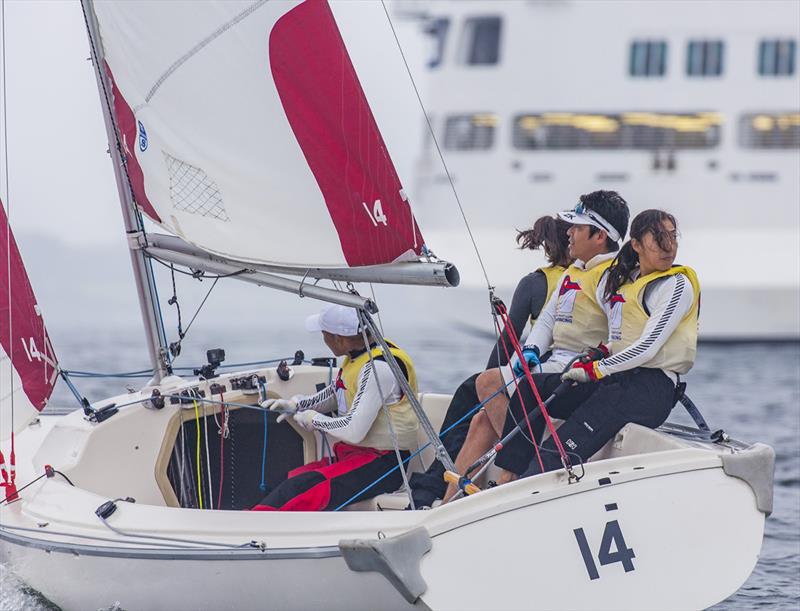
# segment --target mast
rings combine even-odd
[[[92,0],[81,0],[82,7],[89,37],[97,82],[108,140],[109,152],[112,160],[125,229],[128,239],[130,254],[148,349],[154,377],[152,382],[157,384],[161,379],[172,373],[165,341],[165,335],[157,301],[155,282],[151,264],[141,247],[144,233],[129,182],[125,157],[122,152],[118,133],[112,112],[111,84],[103,68],[105,60]]]

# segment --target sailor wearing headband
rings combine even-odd
[[[573,225],[590,225],[605,231],[610,239],[617,243],[622,237],[619,231],[597,211],[587,208],[581,200],[572,210],[559,212],[558,217]]]
[[[587,349],[606,342],[608,335],[607,317],[596,296],[598,284],[620,248],[619,241],[626,236],[630,211],[626,202],[617,192],[600,190],[581,196],[578,204],[571,210],[560,212],[558,216],[572,224],[568,232],[570,253],[576,260],[562,275],[559,285],[526,339],[522,354],[531,366],[536,356],[552,350],[547,368],[534,377],[543,398],[551,393],[561,382],[559,374],[554,372],[566,366],[573,358]],[[530,446],[523,436],[518,435],[498,454],[496,465],[516,475],[523,473],[530,462]],[[510,407],[518,418],[507,417],[504,432],[509,432],[522,416],[521,405],[531,406],[536,404],[527,382],[518,384],[522,397],[512,401]],[[521,366],[517,363],[517,370],[521,375]],[[511,383],[509,390],[516,387]]]

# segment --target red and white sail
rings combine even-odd
[[[45,406],[52,392],[58,371],[58,364],[33,292],[3,206],[0,201],[0,439],[8,439],[12,430],[19,431]]]
[[[240,260],[297,267],[356,267],[419,258],[424,242],[367,98],[380,98],[387,82],[409,84],[405,74],[387,74],[381,66],[380,53],[397,52],[380,2],[353,2],[330,6],[326,0],[270,1],[94,2],[108,76],[113,82],[113,110],[121,135],[135,198],[142,211],[163,227],[207,251]],[[374,35],[380,28],[382,48],[349,50],[342,33],[369,32]]]

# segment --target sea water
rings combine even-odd
[[[755,570],[740,590],[714,609],[748,609],[759,608],[795,610],[800,608],[800,411],[800,343],[781,344],[701,344],[695,367],[687,377],[688,393],[704,414],[712,429],[722,428],[733,437],[746,441],[760,441],[771,445],[776,452],[774,512],[767,521],[762,553]],[[420,318],[413,324],[394,324],[390,336],[410,352],[418,365],[421,389],[433,392],[452,392],[464,377],[483,368],[491,346],[490,339],[464,327],[443,327]],[[228,363],[292,356],[296,349],[304,349],[306,357],[327,355],[322,342],[289,325],[265,324],[253,329],[195,331],[175,365],[198,366],[204,363],[206,348],[224,347]],[[57,350],[64,368],[102,372],[139,370],[147,367],[146,351],[137,332],[104,332],[94,329],[90,332],[75,330],[58,337]],[[4,567],[0,566],[0,609],[58,609],[19,581]],[[143,381],[138,379],[88,378],[74,380],[81,393],[93,401],[122,391]],[[76,401],[61,383],[48,409],[62,411],[76,407]],[[692,424],[680,405],[673,410],[671,420]],[[684,588],[689,584],[670,583],[670,575],[664,575],[665,587]]]

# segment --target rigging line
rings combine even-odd
[[[8,155],[8,132],[7,109],[8,100],[6,84],[7,79],[6,56],[6,31],[5,0],[0,0],[0,17],[2,21],[2,96],[3,116],[2,120],[3,134],[5,194],[6,202],[6,240],[7,266],[8,320],[9,338],[13,338],[11,296],[11,217],[10,186]],[[15,414],[14,401],[15,397],[13,379],[14,366],[12,362],[9,368],[9,385],[11,389],[10,398],[10,414],[12,437],[11,436],[12,448],[10,452],[14,453],[14,418]],[[15,341],[13,342],[8,357],[12,360]]]
[[[170,266],[171,277],[173,293],[172,298],[168,302],[169,305],[175,305],[177,310],[178,326],[178,332],[179,340],[183,338],[184,334],[182,327],[182,323],[181,310],[180,305],[178,299],[176,286],[174,264],[171,263]]]
[[[200,432],[199,411],[197,401],[195,398],[194,403],[196,433],[196,456],[195,456],[197,472],[198,496],[199,508],[203,510],[202,488],[202,484],[200,468],[201,463],[200,446]]]
[[[175,271],[181,274],[189,276],[198,279],[213,279],[233,277],[235,276],[254,271],[253,269],[246,268],[225,274],[210,275],[206,275],[203,272],[199,277],[197,273],[190,271],[185,271],[175,267]],[[150,253],[146,251],[145,252],[148,258],[158,263],[169,269],[171,264],[164,261]]]
[[[391,413],[386,403],[386,397],[383,392],[381,386],[378,373],[375,367],[375,362],[373,356],[373,351],[370,345],[366,329],[366,325],[363,325],[361,332],[363,340],[365,344],[365,349],[369,356],[369,360],[374,378],[381,401],[381,407],[386,419],[399,469],[400,469],[404,485],[412,510],[416,509],[407,473],[404,467],[397,436],[391,417]]]
[[[407,61],[388,10],[385,3],[385,0],[381,0],[381,4],[384,10],[407,72],[411,81],[412,85],[427,125],[429,132],[447,177],[474,250],[486,282],[488,289],[492,288],[484,263],[456,188],[450,171],[445,159],[424,104],[420,93]]]
[[[100,541],[129,545],[140,545],[144,542],[127,541],[116,538],[89,535],[72,532],[57,531],[48,529],[48,534],[56,536],[69,537],[85,540]],[[209,545],[220,546],[225,545],[220,543],[201,541],[196,541],[180,539],[173,539],[175,540],[194,544],[190,546],[154,542],[147,542],[147,545],[163,547],[170,549],[192,549],[201,551],[203,547],[197,547],[197,545]],[[25,532],[40,533],[42,532],[41,528],[32,528],[2,524],[0,527],[0,531],[9,530]],[[151,539],[154,536],[144,535],[140,535],[119,531],[119,534],[130,537]],[[238,546],[227,546],[238,549],[251,546],[249,543]],[[174,540],[170,538],[167,540]]]
[[[209,449],[210,443],[208,432],[208,417],[206,409],[207,405],[203,404],[203,418],[206,461],[207,473],[208,493],[207,497],[209,508],[213,510],[214,508],[214,502],[211,470],[210,451]]]
[[[206,294],[199,306],[197,310],[191,319],[184,332],[183,337],[187,334],[193,323],[197,317],[217,283],[220,277],[214,278],[214,282]]]
[[[439,439],[443,438],[446,434],[464,421],[472,416],[492,399],[506,389],[511,382],[508,382],[488,397],[474,406],[465,414],[445,429],[438,434]],[[333,510],[338,511],[358,498],[365,492],[369,490],[400,467],[396,465],[388,471],[360,490]],[[424,452],[429,446],[433,445],[431,441],[428,441],[408,457],[403,460],[403,464],[407,464],[417,456]]]
[[[377,313],[378,323],[382,336],[384,333],[384,328],[382,322],[380,310]],[[369,283],[371,293],[373,302],[377,305],[377,299],[375,294],[374,285],[373,283]]]
[[[226,421],[227,417],[225,408],[224,393],[220,392],[220,399],[221,403],[220,408],[220,419],[223,421],[219,431],[220,441],[219,481],[218,494],[217,508],[221,510],[224,475],[224,445]],[[213,413],[216,421],[216,410]]]

